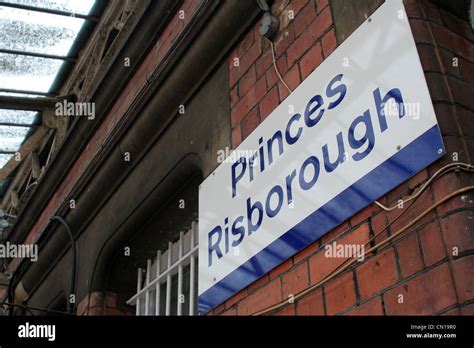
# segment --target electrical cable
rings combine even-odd
[[[75,240],[73,235],[67,223],[64,219],[59,216],[52,216],[44,229],[45,231],[49,225],[53,221],[57,221],[61,223],[65,228],[69,237],[71,242],[72,254],[72,268],[70,284],[70,295],[75,295],[75,284],[77,265],[77,258]],[[15,277],[18,271],[26,259],[22,259],[16,270],[12,273],[8,287],[7,293],[8,303],[12,303],[12,306],[10,307],[9,314],[11,317],[13,314],[13,305],[14,301],[13,286]],[[67,308],[68,312],[73,313],[74,305],[68,297],[67,302],[68,303]]]
[[[413,220],[387,238],[371,248],[364,252],[364,257],[375,250],[380,248],[402,234],[436,208],[450,199],[458,195],[469,191],[474,190],[474,184],[457,190],[445,196],[425,210]],[[349,263],[345,266],[327,276],[319,282],[300,292],[293,296],[292,300],[296,300],[313,290],[323,285],[344,271],[357,262],[357,259],[350,259]],[[287,300],[284,301],[252,314],[252,316],[258,316],[278,309],[288,304]]]
[[[29,307],[28,309],[28,306],[21,305],[17,304],[13,304],[6,302],[0,302],[0,305],[5,306],[10,306],[22,308],[29,312],[31,316],[35,316],[35,315]]]
[[[377,206],[386,211],[391,211],[398,208],[401,202],[402,206],[406,203],[418,197],[428,186],[437,176],[444,174],[443,171],[449,168],[455,168],[456,171],[461,169],[469,171],[474,171],[474,166],[466,163],[460,162],[456,162],[447,165],[441,168],[432,175],[421,187],[415,194],[411,196],[404,200],[398,201],[400,202],[395,205],[391,207],[387,207],[377,201],[374,202]]]
[[[413,198],[408,206],[404,207],[403,211],[388,224],[383,228],[379,231],[375,233],[373,237],[371,237],[366,245],[373,241],[383,232],[392,225],[413,205],[416,200],[421,195],[421,191],[420,194],[418,194]],[[459,164],[470,166],[469,164],[463,163],[459,163],[457,162],[455,166],[450,164],[447,165],[441,168],[434,174],[433,173],[432,179],[439,178],[444,175],[450,172],[455,171],[461,170],[472,171],[461,167],[457,166]],[[433,182],[430,177],[427,181]],[[410,199],[406,200],[410,202]]]
[[[45,312],[53,314],[66,315],[73,315],[70,313],[44,308],[37,307],[18,304],[6,302],[0,302],[0,306],[6,306],[22,308],[28,310],[32,316],[36,315],[32,312],[32,310],[36,310],[41,312]]]
[[[416,201],[420,196],[421,195],[419,195],[412,200],[411,200],[409,204],[405,206],[402,212],[394,218],[386,225],[378,231],[374,233],[374,235],[368,239],[368,241],[364,244],[364,248],[366,246],[370,246],[372,242],[376,240],[376,239],[380,234],[384,232],[403,216],[411,207]],[[345,264],[351,260],[350,258],[347,258],[340,264],[333,269],[333,273],[339,269],[345,265]],[[334,239],[325,244],[326,245],[333,242],[337,237],[334,238]],[[319,248],[322,249],[324,245]],[[365,259],[365,254],[364,257]]]
[[[436,179],[452,171],[466,170],[467,171],[473,171],[474,167],[469,164],[461,162],[457,162],[443,166],[439,169],[425,182],[417,193],[408,199],[403,202],[410,202],[410,204],[397,216],[388,224],[379,231],[374,234],[368,241],[365,245],[370,245],[370,243],[376,239],[380,234],[386,230],[402,217],[407,210],[414,204],[416,200],[426,188],[426,187]],[[335,272],[346,264],[346,263],[352,259],[346,259],[332,271]],[[394,209],[386,208],[390,211]]]
[[[273,42],[271,40],[264,36],[265,39],[270,43],[272,55],[273,63],[274,68],[277,75],[279,79],[288,91],[291,93],[293,92],[290,88],[286,83],[282,77],[278,69],[276,62],[276,56]]]

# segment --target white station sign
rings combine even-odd
[[[400,0],[386,2],[344,42],[281,104],[259,126],[201,185],[199,193],[199,312],[204,314],[278,265],[443,155],[444,149],[425,78],[405,10]]]

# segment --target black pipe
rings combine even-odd
[[[52,216],[45,228],[46,229],[52,221],[57,221],[61,223],[65,228],[69,236],[72,250],[72,268],[70,286],[70,291],[69,295],[75,295],[75,287],[77,267],[77,259],[75,239],[69,226],[65,220],[59,216]],[[13,286],[16,274],[18,273],[26,260],[27,259],[22,259],[22,260],[16,269],[13,273],[8,286],[7,296],[9,304],[14,302]],[[67,300],[67,310],[69,313],[73,313],[74,306],[69,297]],[[9,310],[9,316],[13,315],[13,307],[11,306]]]
[[[50,218],[49,223],[53,221],[57,221],[61,223],[65,228],[69,236],[71,244],[72,254],[72,268],[70,286],[70,290],[69,297],[67,300],[67,310],[69,313],[73,313],[74,307],[75,302],[71,302],[70,296],[73,295],[75,296],[75,285],[76,279],[77,263],[76,246],[74,237],[71,230],[65,220],[59,216],[54,216]]]

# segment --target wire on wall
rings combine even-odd
[[[274,68],[277,75],[279,79],[288,91],[291,93],[293,92],[290,88],[286,83],[282,77],[278,69],[276,62],[276,57],[275,50],[273,42],[269,39],[265,37],[264,37],[270,44],[271,48],[273,63]]]
[[[457,190],[443,197],[421,213],[414,219],[404,226],[382,241],[376,244],[364,252],[364,259],[368,255],[404,234],[410,228],[416,224],[434,209],[456,196],[470,191],[474,191],[474,185],[470,185]],[[410,207],[426,188],[430,184],[434,181],[434,179],[449,172],[462,170],[470,172],[474,172],[474,166],[466,163],[456,162],[442,167],[431,176],[421,187],[416,193],[408,198],[404,202],[412,201],[408,207]],[[328,282],[355,264],[358,260],[354,258],[345,260],[339,265],[327,276],[319,282],[300,292],[292,296],[292,303],[315,289],[320,287]],[[285,300],[252,314],[254,316],[262,315],[276,310],[289,304],[289,300]],[[373,235],[365,245],[370,245],[376,238],[405,213],[408,209],[404,209],[402,213],[397,216],[392,222]],[[380,204],[376,204],[386,211],[390,211],[394,209],[393,207],[389,208]]]

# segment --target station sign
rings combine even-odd
[[[200,186],[199,195],[199,313],[204,314],[265,274],[442,156],[445,151],[418,53],[402,1],[396,0],[386,2],[349,37],[276,108]]]

